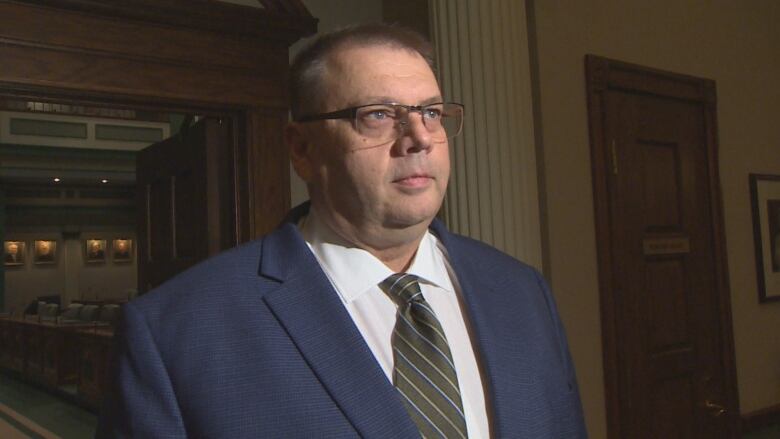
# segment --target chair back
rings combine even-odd
[[[91,322],[97,320],[98,312],[99,305],[89,304],[81,307],[79,314],[79,320]]]
[[[80,310],[84,305],[80,303],[70,303],[61,315],[61,318],[67,320],[76,320],[79,318],[79,314]]]
[[[117,304],[104,304],[101,308],[98,320],[113,325],[117,322],[119,316],[120,306]]]

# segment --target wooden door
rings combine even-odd
[[[739,415],[735,392],[733,345],[720,211],[720,200],[714,142],[714,84],[699,79],[698,93],[693,78],[677,77],[601,59],[589,59],[591,98],[591,118],[600,248],[600,261],[607,381],[611,438],[736,438]],[[599,89],[593,87],[594,68],[610,71]],[[697,93],[687,95],[686,87]]]
[[[136,173],[139,205],[138,236],[139,246],[138,253],[139,291],[145,292],[194,264],[236,244],[235,186],[233,181],[231,125],[218,118],[205,118],[180,134],[145,148],[138,155]]]

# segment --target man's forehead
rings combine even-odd
[[[330,70],[348,70],[369,68],[376,71],[394,68],[398,66],[424,70],[433,73],[429,65],[419,53],[410,49],[383,44],[374,45],[349,45],[335,49],[327,58],[326,64]]]
[[[436,77],[428,64],[420,54],[412,50],[384,45],[377,46],[353,46],[337,50],[329,56],[325,73],[327,94],[344,104],[357,105],[368,103],[381,103],[398,102],[405,93],[414,95],[413,102],[401,102],[406,104],[423,105],[441,101],[441,94]]]

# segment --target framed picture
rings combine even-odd
[[[85,261],[88,263],[98,263],[105,262],[106,258],[106,239],[86,239],[85,242]]]
[[[25,241],[4,241],[4,266],[19,266],[24,265],[25,259]]]
[[[772,175],[750,174],[750,186],[757,274],[759,302],[780,301],[780,175]]]
[[[52,264],[56,263],[57,240],[35,240],[34,243],[33,262],[36,264]]]
[[[133,243],[132,239],[122,238],[112,240],[112,245],[111,249],[112,259],[115,262],[130,262],[132,259],[133,251],[132,247]]]

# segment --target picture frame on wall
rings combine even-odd
[[[756,262],[759,302],[763,303],[775,301],[780,301],[780,175],[750,174],[749,178]]]
[[[128,238],[117,238],[112,241],[111,251],[112,257],[113,262],[131,262],[133,254],[133,240]]]
[[[85,239],[85,261],[88,263],[101,263],[105,262],[106,258],[106,239]]]
[[[57,260],[57,240],[35,240],[33,247],[33,260],[34,264],[55,264]]]
[[[26,243],[23,241],[18,241],[11,240],[7,241],[4,241],[4,266],[21,266],[25,264],[26,248]]]

